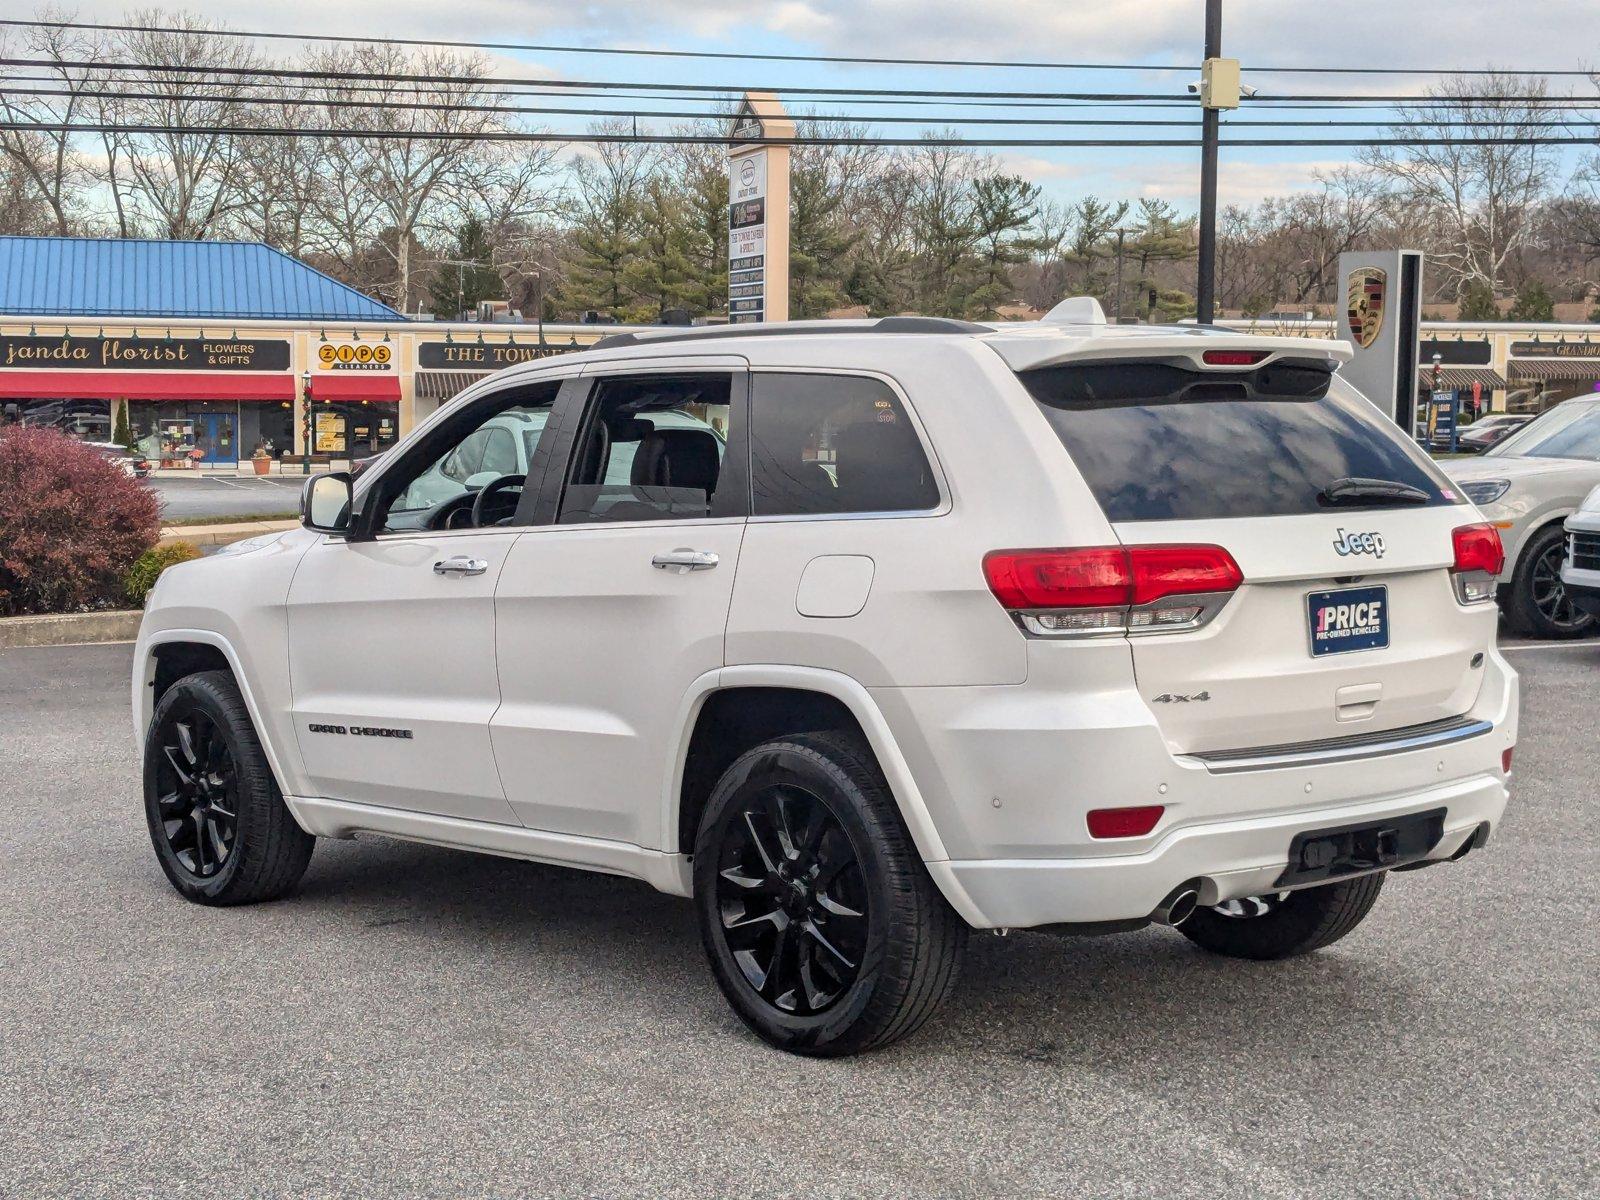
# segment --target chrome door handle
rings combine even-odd
[[[489,565],[486,560],[459,555],[443,560],[434,562],[432,569],[435,574],[442,575],[477,576],[485,573]]]
[[[652,558],[652,565],[659,569],[672,569],[682,574],[692,571],[702,571],[714,568],[719,564],[719,557],[715,552],[699,551],[688,548],[678,548],[668,553],[658,554]]]

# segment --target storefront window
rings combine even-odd
[[[11,400],[0,401],[0,423],[50,426],[85,441],[110,442],[113,425],[110,400],[72,399]]]

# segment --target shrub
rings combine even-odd
[[[122,471],[99,452],[51,428],[16,426],[0,432],[0,615],[80,611],[114,606],[122,601],[124,579],[137,557],[155,543],[159,530],[159,503],[152,489]]]
[[[167,567],[202,557],[200,551],[191,543],[179,541],[166,545],[153,547],[140,555],[128,572],[124,583],[126,598],[133,607],[142,607],[148,594]]]

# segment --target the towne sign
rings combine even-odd
[[[283,371],[290,367],[290,343],[286,340],[203,338],[72,336],[0,336],[0,367],[67,370],[251,371]]]
[[[491,371],[576,350],[576,345],[562,346],[534,343],[464,343],[424,342],[417,346],[417,367],[424,369],[480,371]]]

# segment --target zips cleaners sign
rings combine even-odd
[[[730,324],[788,319],[788,147],[759,145],[759,139],[793,137],[794,128],[774,95],[750,92],[729,128],[729,267],[728,310]]]

